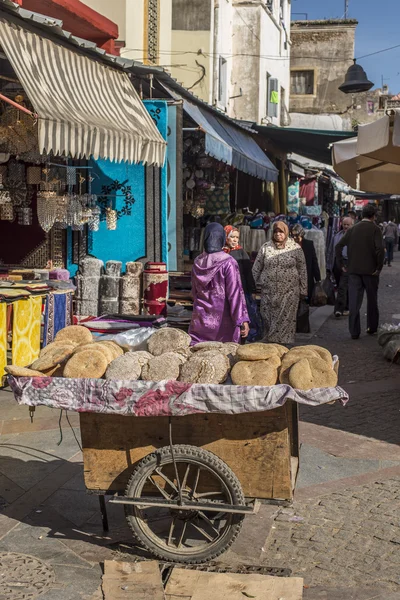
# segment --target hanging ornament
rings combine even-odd
[[[0,205],[3,205],[11,202],[11,198],[8,190],[3,190],[1,191],[0,192]]]
[[[50,231],[54,224],[56,219],[56,192],[48,191],[42,191],[37,193],[37,215],[39,223],[42,229],[46,232]]]
[[[32,224],[32,209],[29,207],[21,207],[18,211],[18,224],[23,226],[27,226]]]
[[[0,219],[2,220],[9,221],[13,221],[14,219],[14,210],[13,206],[11,202],[8,202],[0,206]]]
[[[96,207],[92,209],[92,217],[90,221],[89,219],[88,226],[89,230],[92,231],[99,231],[100,223],[100,219],[101,211],[99,207]]]
[[[117,228],[117,219],[118,221],[117,211],[113,209],[108,207],[106,210],[106,221],[107,229],[110,230],[116,230]]]

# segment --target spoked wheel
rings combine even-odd
[[[167,507],[143,507],[124,505],[128,522],[139,544],[157,557],[168,561],[188,563],[201,563],[216,557],[231,545],[241,529],[243,519],[243,515],[194,509],[190,511]],[[174,456],[181,486],[183,499],[189,501],[238,505],[244,505],[245,501],[239,481],[229,467],[213,453],[192,446],[174,445]],[[179,491],[170,447],[164,447],[142,459],[133,472],[126,488],[126,496],[137,498],[144,497],[177,502],[179,498]]]

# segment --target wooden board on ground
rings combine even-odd
[[[246,497],[266,499],[291,500],[293,495],[291,455],[298,456],[298,444],[293,442],[297,437],[297,413],[294,419],[292,402],[287,402],[282,408],[255,413],[244,413],[235,415],[221,414],[198,414],[173,418],[173,443],[178,444],[189,444],[211,451],[223,460],[233,471],[239,479]],[[168,432],[168,417],[148,417],[144,418],[90,413],[80,413],[80,421],[83,449],[85,485],[91,491],[123,492],[135,464],[154,450],[169,445]]]
[[[303,578],[284,578],[253,574],[213,573],[175,568],[172,573],[166,587],[165,594],[166,600],[209,600],[213,598],[220,600],[246,600],[246,598],[254,598],[258,600],[303,600]]]
[[[106,560],[104,563],[104,574],[102,580],[103,595],[105,600],[130,600],[134,598],[136,600],[164,600],[164,592],[158,561],[129,562],[111,561]]]

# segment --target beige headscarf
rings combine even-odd
[[[277,248],[281,249],[285,248],[289,235],[289,229],[287,225],[284,221],[278,221],[273,224],[273,241],[276,247]],[[284,233],[285,234],[285,238],[283,242],[277,242],[275,238],[275,234],[278,230]]]

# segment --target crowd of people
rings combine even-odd
[[[212,341],[245,343],[259,340],[290,346],[294,344],[300,302],[311,301],[315,284],[321,284],[321,275],[313,242],[305,238],[305,232],[300,224],[294,225],[291,230],[283,220],[273,223],[272,239],[261,247],[253,264],[240,243],[239,230],[232,226],[223,227],[218,223],[210,223],[205,229],[204,252],[195,259],[192,272],[193,315],[189,331],[194,343]],[[393,251],[396,244],[400,247],[398,226],[391,221],[380,226],[376,224],[376,207],[370,203],[364,207],[361,219],[356,222],[356,213],[350,213],[342,219],[341,229],[334,238],[334,262],[327,276],[335,279],[336,287],[334,313],[337,318],[348,316],[351,339],[358,339],[361,333],[360,311],[365,291],[367,298],[367,333],[371,335],[377,332],[379,321],[378,295],[379,277],[385,263],[390,267],[393,260]],[[260,291],[260,309],[258,310],[255,293]]]

